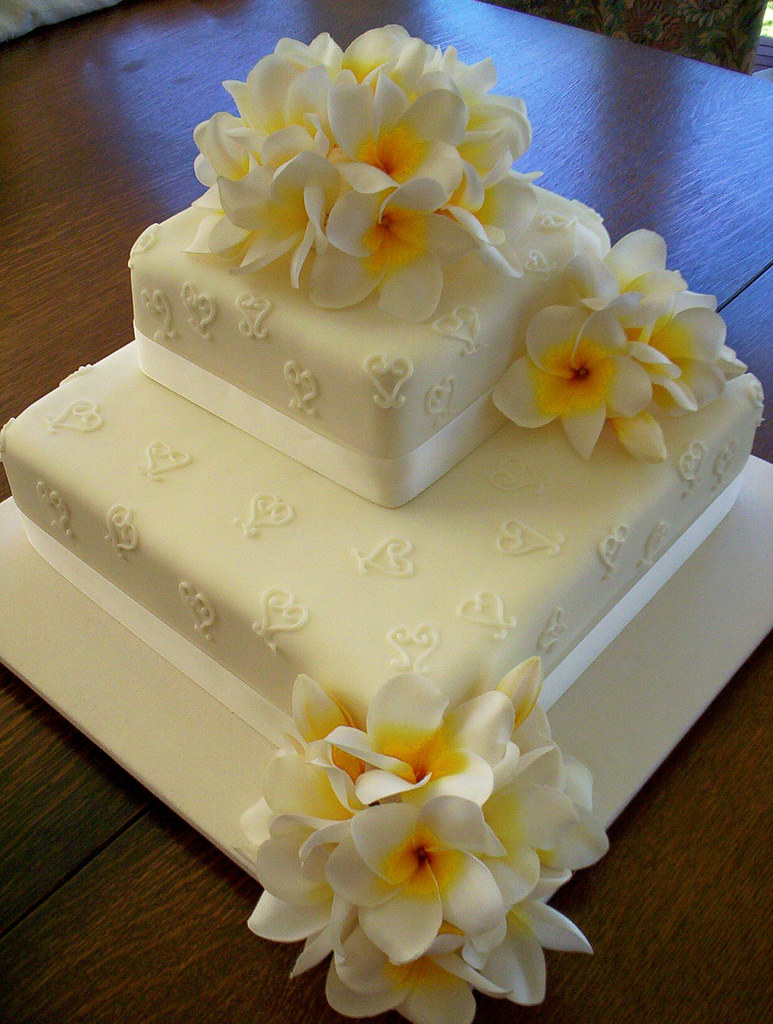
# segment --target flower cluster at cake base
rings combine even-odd
[[[726,325],[716,311],[716,297],[691,292],[680,273],[666,269],[666,245],[661,237],[652,231],[638,230],[622,238],[603,259],[583,254],[572,259],[558,282],[564,301],[541,309],[527,325],[525,354],[511,365],[493,390],[494,404],[519,426],[535,428],[559,419],[571,445],[584,459],[590,458],[605,425],[631,454],[650,462],[661,462],[668,456],[659,417],[695,412],[712,402],[723,392],[726,381],[743,373],[746,367],[725,344]]]
[[[256,872],[265,890],[248,924],[256,934],[275,941],[305,941],[293,972],[297,975],[331,956],[326,992],[331,1005],[345,1016],[365,1017],[393,1008],[415,1024],[471,1022],[475,1012],[474,990],[522,1004],[540,1003],[545,991],[544,948],[591,952],[583,933],[546,902],[575,869],[594,863],[607,849],[606,835],[591,815],[591,779],[587,769],[560,752],[537,700],[542,666],[535,657],[515,668],[495,689],[452,707],[436,685],[419,675],[399,675],[385,684],[371,702],[363,728],[311,678],[299,676],[293,690],[293,708],[297,734],[265,764],[262,800],[242,816],[243,828],[256,848]]]
[[[200,151],[194,170],[209,191],[194,204],[206,212],[189,252],[220,254],[243,271],[255,271],[289,254],[291,283],[299,288],[303,267],[309,266],[308,289],[312,302],[325,308],[347,308],[377,291],[381,308],[404,319],[421,322],[433,314],[443,289],[443,267],[473,252],[506,274],[517,275],[522,267],[516,244],[535,214],[537,200],[527,178],[513,173],[510,166],[530,145],[531,131],[522,100],[489,94],[497,79],[491,59],[467,66],[451,47],[443,53],[393,25],[365,32],[344,51],[325,33],[308,45],[285,38],[251,70],[245,82],[224,82],[236,104],[239,116],[220,111],[198,126],[193,134]]]

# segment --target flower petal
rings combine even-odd
[[[465,702],[450,712],[445,718],[444,733],[448,738],[449,745],[473,751],[493,766],[501,759],[514,728],[515,716],[512,701],[498,689],[481,694]]]
[[[312,268],[309,286],[310,299],[314,304],[323,308],[339,309],[354,305],[369,295],[378,285],[383,274],[374,274],[371,270],[368,261],[348,255],[331,245],[323,252],[317,252]]]
[[[470,800],[451,795],[443,795],[434,798],[426,803],[418,812],[417,827],[424,826],[433,834],[439,843],[449,849],[466,851],[472,853],[484,853],[490,856],[500,856],[505,852],[486,823],[480,806]]]
[[[643,229],[634,231],[625,236],[614,245],[604,260],[605,264],[616,276],[620,285],[620,290],[625,290],[632,281],[648,271],[666,270],[666,244],[662,237],[652,231]]]
[[[410,863],[396,862],[394,856],[407,843],[413,832],[418,812],[409,804],[389,803],[360,811],[352,820],[352,838],[362,859],[372,871],[391,884],[400,884],[415,867],[415,859],[410,857]]]
[[[432,861],[439,864],[434,876],[438,882],[443,911],[443,919],[469,936],[489,932],[504,918],[505,908],[499,887],[490,871],[479,859],[467,853],[454,850],[436,854]]]
[[[664,461],[667,457],[667,451],[661,427],[651,414],[645,410],[632,417],[612,417],[609,421],[612,428],[623,446],[634,456],[648,462],[656,463]]]
[[[567,437],[573,448],[586,461],[590,458],[606,419],[606,407],[603,403],[588,412],[571,415],[565,415],[561,417],[561,422]]]
[[[404,992],[398,988],[386,988],[372,992],[356,992],[345,985],[338,975],[335,962],[332,962],[328,971],[326,985],[326,997],[333,1010],[347,1017],[356,1018],[370,1017],[399,1006],[404,998]]]
[[[533,428],[542,426],[550,422],[555,418],[555,414],[543,410],[538,400],[541,384],[550,381],[550,375],[539,369],[527,355],[513,362],[494,387],[492,397],[495,406],[507,417],[519,426]]]
[[[426,744],[442,725],[449,701],[436,686],[421,675],[404,674],[392,678],[380,688],[370,703],[367,714],[367,732],[375,748],[383,753],[405,760],[418,748]]]
[[[563,915],[551,907],[536,901],[530,901],[529,908],[529,915],[534,934],[536,938],[544,948],[569,952],[577,952],[592,953],[592,948],[587,939],[576,925]]]
[[[545,982],[546,974],[544,953],[539,943],[528,930],[514,935],[512,928],[506,941],[491,954],[482,973],[492,982],[506,991],[510,1000],[521,1005],[535,1005],[543,1001],[545,994]]]
[[[471,1024],[475,1015],[476,1003],[468,982],[437,967],[431,974],[426,970],[422,975],[422,981],[413,989],[399,1008],[400,1013],[414,1024]]]
[[[380,309],[404,320],[416,323],[423,322],[433,314],[439,302],[443,287],[443,272],[436,258],[428,253],[422,253],[410,262],[389,270],[382,282],[378,305]]]
[[[588,317],[587,310],[568,306],[548,306],[539,311],[531,320],[526,330],[526,346],[530,357],[539,368],[549,373],[560,373],[564,376],[569,376],[569,371],[563,368],[563,358],[560,367],[556,365],[556,353],[563,353],[567,350],[571,351]]]
[[[328,882],[336,894],[356,906],[374,906],[382,903],[393,895],[395,889],[369,869],[360,856],[353,841],[349,838],[342,841],[333,851],[327,861],[326,872]]]
[[[293,718],[303,739],[308,743],[314,740],[324,738],[339,725],[350,725],[351,721],[341,708],[323,688],[307,675],[301,673],[295,680],[292,693]]]
[[[327,925],[330,914],[330,906],[319,903],[304,906],[279,900],[265,891],[248,921],[248,926],[252,932],[260,937],[274,941],[285,942],[295,942],[316,934]]]
[[[646,370],[639,364],[628,356],[611,356],[614,367],[614,374],[610,382],[607,402],[611,413],[623,416],[635,416],[647,406],[652,398],[652,382]]]
[[[378,906],[360,908],[360,923],[368,938],[383,951],[394,964],[401,964],[415,960],[425,952],[437,935],[442,922],[441,900],[432,873],[427,869],[416,873],[425,876],[422,884],[412,886],[410,890],[400,890],[388,901]]]
[[[535,704],[540,692],[543,680],[542,661],[537,655],[522,662],[504,676],[496,688],[506,695],[513,705],[515,715],[512,729],[516,728],[527,718]]]

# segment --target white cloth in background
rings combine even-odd
[[[0,41],[11,39],[24,34],[42,25],[51,24],[72,17],[117,4],[121,0],[0,0]]]

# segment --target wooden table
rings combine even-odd
[[[243,0],[128,0],[119,7],[35,33],[0,49],[0,346],[0,423],[49,390],[77,365],[96,361],[130,339],[132,319],[126,258],[141,229],[180,210],[201,191],[193,175],[193,125],[229,103],[219,81],[242,77],[282,34],[307,39],[327,28],[344,45],[367,27],[395,20],[436,45],[456,44],[466,61],[494,55],[503,91],[525,96],[535,130],[535,142],[519,167],[545,170],[544,186],[581,199],[603,212],[613,239],[636,227],[651,227],[667,237],[671,261],[697,290],[717,293],[736,347],[773,395],[773,204],[770,199],[773,90],[764,82],[467,0],[262,2]],[[245,923],[259,888],[8,673],[0,671],[0,1018],[15,1022],[300,1022],[341,1020],[325,1004],[321,973],[287,982],[295,949],[268,945],[249,935]],[[773,642],[768,638],[611,830],[612,850],[599,865],[579,875],[554,901],[593,939],[595,957],[550,955],[548,998],[540,1012],[480,998],[478,1021],[747,1022],[767,1020],[773,1000],[771,919],[773,872],[772,726]],[[768,421],[759,432],[755,453],[773,460],[773,429]]]

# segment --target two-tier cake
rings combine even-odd
[[[729,350],[713,297],[691,293],[656,234],[639,230],[611,246],[597,213],[547,192],[510,168],[531,141],[523,102],[494,94],[491,61],[470,66],[391,26],[367,33],[343,51],[325,34],[308,45],[285,39],[242,82],[226,82],[239,114],[218,113],[196,129],[198,176],[208,191],[192,208],[144,231],[130,254],[136,341],[96,366],[82,368],[1,431],[0,450],[28,538],[53,566],[272,741],[277,750],[264,769],[263,800],[243,818],[265,891],[250,925],[266,938],[306,941],[297,972],[332,954],[327,995],[341,1012],[360,1017],[395,1007],[412,1021],[472,1019],[474,989],[522,1003],[538,1002],[544,990],[544,948],[588,949],[584,936],[546,903],[559,884],[603,853],[606,840],[590,814],[590,776],[553,744],[544,712],[602,642],[654,590],[727,511],[761,415],[762,389]]]

